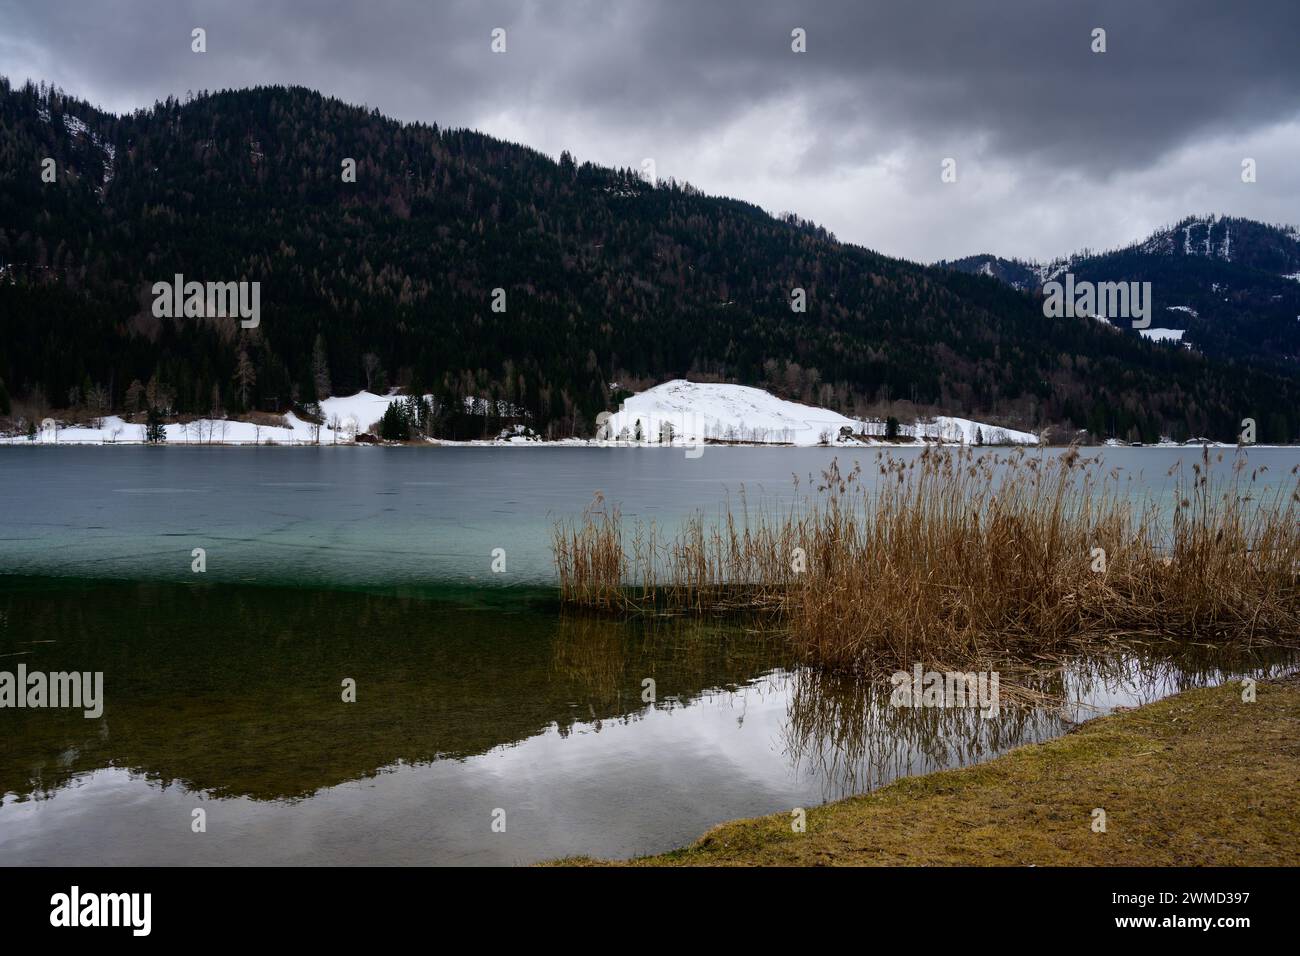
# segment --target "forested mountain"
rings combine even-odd
[[[1044,264],[980,254],[940,265],[967,273],[991,276],[1024,291],[1036,291],[1046,282],[1072,272],[1078,281],[1150,281],[1154,304],[1151,326],[1185,330],[1184,341],[1210,357],[1242,359],[1267,365],[1293,377],[1300,369],[1300,229],[1212,215],[1188,218],[1125,248],[1100,253],[1088,251]]]
[[[901,261],[843,243],[815,225],[673,182],[649,184],[632,172],[548,156],[474,132],[402,123],[302,88],[273,87],[199,94],[117,118],[48,88],[0,84],[0,378],[0,415],[8,408],[126,410],[152,406],[182,413],[277,411],[327,395],[392,386],[432,392],[450,409],[470,396],[518,405],[549,435],[591,434],[597,412],[615,409],[623,391],[676,377],[740,382],[852,414],[889,407],[942,410],[1025,428],[1090,428],[1097,437],[1235,436],[1243,416],[1258,420],[1260,440],[1287,440],[1300,434],[1300,384],[1293,370],[1153,344],[1089,319],[1047,319],[1034,296],[977,276]],[[245,330],[233,319],[156,318],[151,287],[180,273],[189,281],[260,281],[261,325]],[[790,308],[795,288],[806,290],[806,313]],[[54,160],[54,183],[41,181],[46,157]],[[355,183],[341,175],[346,159],[356,160]],[[494,289],[504,289],[505,311],[493,311]]]

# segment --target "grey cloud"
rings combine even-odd
[[[673,174],[767,205],[769,197],[739,192],[751,182],[727,179],[725,168],[693,168],[690,146],[718,130],[748,123],[774,105],[803,111],[808,140],[800,144],[797,171],[815,209],[824,206],[825,178],[868,165],[902,148],[914,163],[889,201],[905,205],[928,185],[934,156],[974,154],[982,165],[1016,171],[1025,182],[1045,184],[1061,174],[1103,190],[1123,177],[1140,175],[1203,137],[1243,137],[1300,115],[1300,68],[1294,52],[1300,17],[1296,0],[1162,0],[1080,3],[1075,0],[914,0],[910,2],[702,0],[384,0],[237,4],[213,0],[19,4],[3,0],[0,71],[15,79],[44,79],[120,112],[185,90],[296,82],[401,118],[480,127],[505,114],[520,117],[531,144],[556,152],[551,127],[577,128],[580,142],[615,154],[578,157],[629,164],[649,139],[677,158]],[[867,235],[852,222],[831,222],[836,232],[892,252],[888,237]],[[503,57],[488,52],[489,31],[498,25],[508,30],[509,52]],[[208,30],[208,54],[191,54],[188,33],[194,25]],[[808,31],[808,54],[790,53],[790,29]],[[1108,52],[1090,53],[1090,30],[1106,28]],[[1294,195],[1276,197],[1281,219],[1294,215]],[[1048,195],[1022,197],[1060,218]],[[1170,203],[1187,189],[1170,182]]]

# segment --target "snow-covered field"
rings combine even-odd
[[[285,424],[281,426],[258,425],[241,421],[202,419],[183,424],[173,423],[164,426],[167,443],[201,445],[215,444],[238,445],[269,444],[292,445],[336,443],[334,432],[323,426],[319,428],[300,419],[291,412],[283,416]],[[38,429],[35,442],[41,444],[140,444],[145,442],[145,425],[141,423],[128,423],[118,416],[107,416],[99,427],[50,424],[48,420]],[[3,437],[0,442],[15,444],[29,444],[25,435]],[[345,441],[345,436],[341,428],[337,441]]]
[[[856,435],[885,436],[885,422],[856,420],[830,410],[783,400],[761,389],[740,385],[672,380],[631,397],[602,424],[597,441],[614,444],[647,443],[698,444],[708,440],[786,444],[809,446],[838,441],[842,427]],[[900,435],[954,443],[975,443],[978,438],[987,444],[1038,444],[1038,436],[1027,432],[1005,429],[962,418],[941,416],[928,421],[900,425]]]
[[[373,431],[389,405],[397,396],[393,395],[379,395],[363,390],[349,397],[332,397],[319,402],[323,418],[327,424],[336,419],[341,423],[354,422],[354,432]]]
[[[884,421],[859,421],[829,410],[783,400],[763,390],[747,386],[674,380],[633,396],[604,422],[595,441],[568,439],[563,444],[614,446],[641,444],[697,445],[709,440],[806,446],[840,442],[842,428],[854,435],[884,438]],[[352,443],[358,433],[376,431],[376,424],[393,398],[363,391],[351,396],[329,398],[319,403],[324,424],[317,426],[289,413],[282,417],[283,425],[258,425],[242,421],[205,419],[165,426],[167,444],[222,445],[327,445]],[[949,443],[1038,444],[1037,435],[955,417],[944,416],[899,425],[902,436]],[[60,425],[48,419],[37,432],[36,444],[139,444],[145,441],[145,425],[109,415],[98,427]],[[541,445],[518,428],[514,433],[491,442],[462,442],[445,444]],[[0,437],[0,443],[27,444],[25,434]]]
[[[283,425],[258,425],[248,422],[229,420],[200,419],[184,424],[164,425],[167,444],[291,445],[351,443],[356,434],[367,431],[379,420],[393,398],[362,391],[353,396],[328,398],[319,403],[325,424],[320,426],[304,421],[291,412],[282,416]],[[118,416],[107,416],[99,427],[79,426],[62,426],[45,421],[38,430],[35,442],[46,444],[139,444],[145,442],[145,424],[128,423]],[[29,441],[25,435],[0,437],[0,442],[23,445]]]

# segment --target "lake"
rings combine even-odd
[[[68,710],[0,709],[0,864],[517,864],[576,854],[623,857],[685,845],[722,820],[811,806],[910,774],[982,760],[1019,744],[1059,735],[1079,719],[1234,675],[1271,673],[1284,662],[1265,658],[1083,660],[1025,681],[1076,703],[1062,711],[1006,707],[993,719],[965,710],[911,710],[888,707],[889,685],[802,668],[775,634],[751,625],[675,619],[623,621],[564,613],[555,601],[549,539],[552,520],[581,512],[597,490],[626,513],[669,525],[698,509],[712,514],[726,501],[790,502],[796,473],[806,484],[835,458],[871,469],[875,450],[714,448],[691,460],[678,449],[520,448],[90,448],[0,449],[0,670],[103,671],[105,704],[99,720]],[[1093,451],[1144,490],[1167,491],[1173,462],[1199,460],[1199,450],[1150,448]],[[1300,459],[1300,449],[1251,449],[1249,466],[1281,482]],[[342,702],[343,680],[355,680],[356,703]],[[206,571],[191,571],[195,547],[205,549]],[[206,832],[192,832],[194,810],[205,812]]]

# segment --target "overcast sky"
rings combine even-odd
[[[48,81],[115,112],[127,111],[185,91],[277,83],[305,85],[402,119],[476,128],[556,155],[566,147],[581,161],[637,167],[652,157],[658,174],[818,221],[842,238],[889,254],[927,261],[981,252],[1036,258],[1125,244],[1186,215],[1216,212],[1300,225],[1300,0],[801,0],[322,0],[295,2],[220,0],[0,0],[0,74]],[[191,52],[192,28],[207,30],[207,53]],[[1240,181],[1245,157],[1257,162],[1257,183]],[[791,30],[805,29],[807,53],[792,52]],[[955,158],[957,183],[941,182],[941,163]],[[1105,28],[1106,53],[1091,52],[1093,29]],[[505,29],[506,53],[491,52],[491,32]]]

